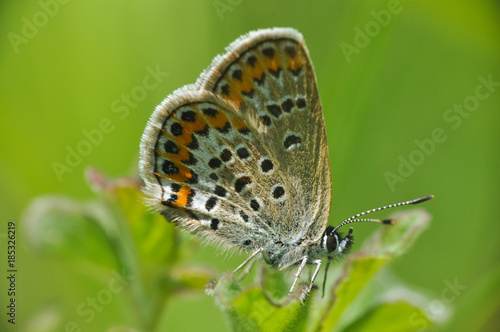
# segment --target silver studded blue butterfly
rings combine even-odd
[[[324,258],[332,259],[346,253],[353,242],[352,227],[344,238],[336,231],[339,227],[351,222],[368,221],[391,224],[391,220],[355,219],[365,214],[394,206],[419,203],[431,197],[391,205],[361,213],[348,219],[336,227],[327,226],[331,201],[331,175],[324,119],[313,67],[302,35],[292,28],[274,28],[251,32],[239,38],[228,47],[224,55],[216,57],[208,69],[203,72],[195,84],[185,86],[175,91],[160,104],[152,115],[142,137],[140,152],[140,172],[149,204],[177,226],[223,247],[251,250],[253,254],[233,272],[238,271],[260,253],[270,265],[282,270],[298,264],[298,269],[290,292],[292,292],[305,266],[312,263],[316,267],[305,295],[309,293]]]

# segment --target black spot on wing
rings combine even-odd
[[[184,121],[191,122],[195,122],[196,120],[196,113],[194,111],[190,110],[188,111],[184,111],[181,116],[181,119]]]
[[[249,185],[252,181],[250,177],[248,176],[242,176],[236,180],[234,185],[235,191],[239,193],[243,190],[245,186]]]
[[[191,134],[191,139],[192,139],[190,143],[185,146],[191,150],[197,150],[199,148],[199,144],[197,139],[194,134]]]
[[[282,70],[282,68],[278,66],[276,70],[269,69],[269,73],[276,78],[279,78],[280,74]]]
[[[288,134],[285,139],[284,141],[284,145],[285,149],[289,149],[294,146],[300,144],[302,141],[301,137],[297,135],[293,134]]]
[[[224,197],[226,196],[227,192],[228,191],[224,188],[218,185],[216,185],[215,188],[214,193],[219,196]]]
[[[220,159],[224,162],[229,162],[232,158],[232,154],[230,150],[229,149],[225,149],[221,152],[220,157]]]
[[[257,62],[257,57],[255,55],[251,55],[247,60],[248,65],[252,66],[250,67],[255,67],[255,63]]]
[[[239,148],[236,150],[238,156],[241,160],[245,160],[249,158],[250,156],[250,154],[247,148],[243,147]]]
[[[253,199],[250,202],[250,207],[255,211],[259,211],[260,207],[260,205],[257,200]]]
[[[164,148],[165,152],[170,153],[176,154],[179,153],[179,149],[180,150],[176,144],[171,140],[167,140],[164,145]]]
[[[267,159],[265,159],[261,161],[260,165],[261,169],[264,174],[269,172],[273,170],[274,166],[274,165],[271,160]]]
[[[181,125],[179,123],[175,122],[171,124],[170,131],[174,136],[178,136],[182,135],[183,129]]]
[[[214,118],[217,116],[218,112],[215,108],[209,108],[211,107],[203,109],[203,113],[206,115],[211,117]]]
[[[239,212],[244,222],[248,222],[249,220],[249,216],[246,214],[245,213],[243,210],[240,210]]]
[[[296,106],[300,109],[302,109],[306,107],[306,100],[303,98],[298,98],[296,101]]]
[[[266,115],[262,115],[264,116],[260,116],[260,118],[263,124],[268,127],[271,126],[272,123],[270,117]]]
[[[179,172],[179,168],[171,161],[169,160],[165,160],[163,163],[162,168],[163,172],[167,175],[171,175],[176,174]]]
[[[180,191],[181,187],[181,185],[177,183],[173,183],[172,182],[171,187],[172,192],[178,193]]]
[[[215,157],[211,159],[210,160],[208,164],[210,168],[215,169],[219,168],[220,167],[222,163],[221,160]]]
[[[217,202],[218,199],[216,197],[212,196],[206,202],[205,207],[207,211],[211,211],[215,206]]]
[[[218,221],[220,220],[215,218],[211,220],[210,228],[215,231],[218,229],[220,221]]]
[[[262,49],[262,52],[265,56],[269,58],[273,58],[275,54],[275,52],[274,48],[270,47],[269,47]]]
[[[267,111],[271,114],[276,118],[278,118],[281,116],[282,112],[281,108],[279,105],[275,104],[268,104],[270,105],[266,105],[266,107]]]
[[[272,192],[272,195],[274,199],[279,199],[285,195],[285,191],[283,186],[279,185],[277,186],[276,186]]]
[[[282,110],[287,113],[290,113],[294,106],[292,99],[288,98],[281,104]]]
[[[242,71],[239,69],[237,69],[233,71],[232,76],[233,79],[238,79],[236,80],[242,81]]]

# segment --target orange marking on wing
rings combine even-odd
[[[272,58],[270,58],[266,57],[266,65],[269,70],[271,70],[275,71],[281,66],[281,62],[280,58],[275,56]]]
[[[224,126],[228,120],[226,116],[219,110],[215,118],[209,117],[211,118],[208,118],[209,121],[211,126],[216,129],[220,129],[224,127]]]
[[[198,105],[193,105],[191,106],[195,109],[196,115],[195,122],[190,122],[186,121],[182,122],[183,128],[184,128],[186,132],[193,132],[203,130],[206,125],[206,123],[201,115],[198,109]]]
[[[186,147],[181,145],[182,146],[178,146],[180,152],[176,153],[170,153],[159,150],[155,150],[156,154],[175,163],[176,164],[181,163],[182,160],[188,160],[189,158],[189,153]]]
[[[230,86],[229,89],[229,96],[227,96],[227,98],[239,104],[243,103],[243,99],[241,95],[234,87]]]
[[[176,195],[177,195],[177,199],[174,203],[173,201],[172,204],[179,207],[185,207],[188,201],[188,197],[191,192],[191,188],[186,186],[183,186]]]
[[[254,85],[253,84],[252,79],[249,75],[245,75],[242,77],[242,81],[236,80],[238,79],[233,79],[231,83],[235,86],[236,86],[239,91],[249,92],[254,89]]]
[[[260,79],[264,70],[260,62],[256,62],[253,68],[249,63],[247,66],[248,73],[249,73],[252,78],[255,78]]]
[[[182,135],[178,136],[174,138],[180,145],[188,145],[192,140],[192,132],[184,127],[185,125],[183,122],[183,131]]]
[[[247,125],[246,124],[242,122],[237,120],[233,120],[232,123],[234,127],[238,130],[243,130],[248,129]]]
[[[190,172],[185,172],[181,171],[178,173],[167,176],[167,178],[173,181],[178,182],[185,182],[191,178],[191,176]]]
[[[296,55],[293,59],[291,57],[289,61],[289,66],[288,66],[291,70],[295,71],[302,66],[303,66],[304,62],[304,59],[300,56]]]
[[[184,125],[186,129],[186,131],[191,132],[198,131],[204,129],[206,123],[198,118],[197,121],[193,122],[185,122]]]
[[[179,169],[179,172],[174,174],[168,175],[162,172],[154,172],[152,173],[162,178],[167,178],[173,181],[178,182],[184,182],[188,180],[192,177],[190,169],[181,163],[178,163],[174,162],[175,166]]]

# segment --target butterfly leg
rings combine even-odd
[[[260,248],[257,250],[241,264],[233,271],[233,275],[234,274],[238,271],[244,267],[257,255],[262,252],[263,252],[263,248]],[[250,269],[249,268],[247,272],[245,269],[246,273],[245,274],[249,272]],[[253,264],[249,266],[251,267]]]
[[[294,289],[299,278],[308,260],[308,256],[304,256],[295,276],[293,283],[289,292],[289,296],[291,294]]]
[[[244,269],[240,274],[236,280],[239,282],[250,272],[254,264],[255,264],[256,260],[254,259],[247,264]]]
[[[310,264],[315,264],[317,265],[315,270],[312,276],[310,284],[307,290],[306,297],[307,297],[311,290],[313,286],[315,280],[319,272],[320,266],[321,268],[322,261],[318,259],[319,260],[315,260]]]
[[[247,266],[240,276],[239,276],[237,280],[238,282],[242,280],[246,274],[248,274],[253,265],[255,261],[251,260],[257,255],[262,252],[264,257],[268,257],[266,252],[261,248],[257,250],[233,271],[231,275],[233,276],[240,270],[244,267]],[[220,279],[220,277],[212,281],[207,285],[206,290],[207,294],[212,295],[214,294],[214,290],[216,287]],[[247,263],[251,262],[251,264]]]

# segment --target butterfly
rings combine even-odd
[[[154,111],[143,134],[140,147],[140,171],[148,204],[180,228],[227,249],[244,249],[253,253],[234,272],[241,269],[259,254],[276,269],[285,270],[292,266],[299,266],[289,293],[292,293],[306,264],[316,266],[305,295],[309,294],[324,258],[331,260],[346,254],[353,243],[352,227],[345,237],[336,230],[348,223],[364,221],[393,224],[393,220],[359,219],[362,215],[391,207],[424,202],[432,196],[390,205],[360,213],[346,220],[336,227],[328,226],[331,198],[332,183],[325,125],[314,69],[302,35],[292,28],[273,28],[249,32],[229,45],[225,54],[217,56],[196,82],[174,91]]]

